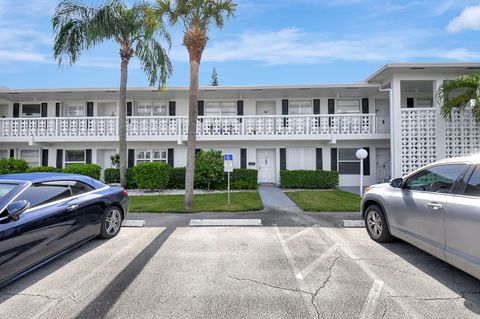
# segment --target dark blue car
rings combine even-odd
[[[124,188],[106,185],[89,177],[71,174],[51,173],[22,174],[0,175],[0,287],[49,261],[95,237],[108,239],[117,235],[120,230],[122,222],[128,212],[128,194]]]

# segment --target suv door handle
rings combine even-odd
[[[434,210],[438,210],[443,208],[443,205],[439,203],[435,202],[429,202],[431,203],[427,203],[427,206],[432,209]]]

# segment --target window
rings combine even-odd
[[[41,115],[41,105],[39,104],[23,104],[22,107],[22,117],[40,117]]]
[[[422,108],[431,107],[433,106],[433,100],[431,99],[417,99],[416,102],[416,107]]]
[[[410,190],[441,193],[450,193],[451,190],[455,182],[463,172],[466,166],[462,164],[453,164],[451,165],[447,165],[437,166],[423,170],[410,178],[406,181],[404,189]]]
[[[468,196],[480,197],[480,166],[477,166],[474,172],[470,178],[467,184],[467,186],[464,194]]]
[[[312,114],[312,106],[310,101],[289,101],[289,114],[292,115]]]
[[[0,199],[1,199],[5,196],[13,189],[18,185],[14,184],[11,184],[1,183],[0,186]]]
[[[227,101],[221,102],[217,102],[207,101],[205,104],[205,113],[204,111],[205,116],[235,116],[237,115],[237,111],[236,102]]]
[[[137,150],[136,153],[136,164],[138,164],[148,162],[167,162],[167,150],[165,149],[157,149],[155,150]]]
[[[66,166],[70,164],[83,164],[86,162],[85,155],[85,150],[66,150],[65,153],[65,158],[64,162]]]
[[[356,175],[360,174],[360,160],[357,159],[356,154],[357,149],[338,149],[338,164],[339,174],[352,175]]]
[[[20,150],[20,158],[26,161],[30,167],[36,167],[40,165],[40,154],[39,150]]]
[[[5,158],[9,158],[9,151],[7,150],[0,150],[0,159]]]
[[[18,196],[16,200],[25,200],[30,203],[30,207],[34,207],[52,202],[70,197],[71,193],[68,182],[56,181],[54,182],[46,182],[33,185],[28,188],[22,193]]]
[[[81,117],[85,116],[85,105],[80,103],[68,103],[64,104],[64,115],[67,117]]]
[[[74,196],[86,193],[95,190],[94,188],[89,185],[82,182],[76,181],[73,181],[69,182],[72,195]]]
[[[360,113],[360,100],[356,99],[342,99],[337,101],[337,113],[340,114],[349,114],[356,113],[356,114]]]
[[[166,103],[138,103],[136,109],[136,115],[139,116],[166,116],[167,112]]]

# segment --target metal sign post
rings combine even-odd
[[[228,177],[227,186],[228,196],[228,205],[229,207],[231,202],[230,197],[230,173],[233,172],[233,154],[225,154],[224,157],[224,172],[226,172]]]

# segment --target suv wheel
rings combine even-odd
[[[382,209],[379,205],[371,205],[366,209],[364,218],[367,231],[370,237],[376,242],[385,243],[393,241],[394,237],[390,233],[388,228],[388,224],[384,213]]]

